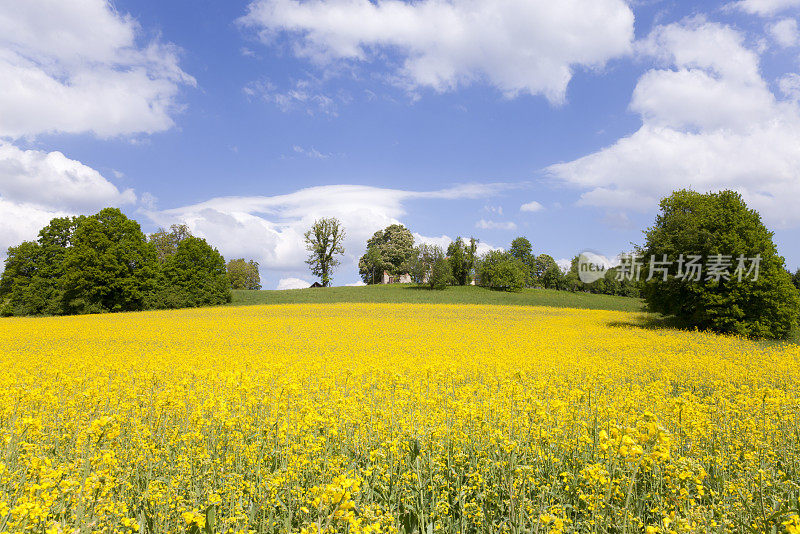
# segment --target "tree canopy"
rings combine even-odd
[[[39,232],[38,240],[9,248],[4,271],[0,279],[0,311],[4,315],[55,315],[140,310],[154,308],[192,306],[223,303],[230,299],[224,268],[224,260],[201,239],[188,237],[188,228],[173,227],[174,235],[181,235],[174,242],[176,247],[164,255],[164,261],[159,263],[157,244],[146,238],[137,222],[128,218],[117,208],[107,208],[89,217],[55,218]],[[221,259],[224,291],[217,290],[220,282],[218,264]]]
[[[682,189],[663,199],[654,225],[645,232],[646,242],[640,251],[645,260],[652,257],[661,260],[665,257],[673,261],[664,275],[655,276],[644,284],[643,295],[650,310],[678,318],[688,326],[755,337],[783,338],[796,322],[800,299],[773,241],[773,233],[766,228],[757,212],[748,208],[740,195],[732,191],[702,194]],[[678,259],[687,259],[691,254],[705,265],[723,259],[730,267],[729,274],[717,276],[707,271],[700,276],[685,276],[688,272]],[[751,260],[747,265],[748,273],[743,277],[736,273],[739,258]],[[760,258],[757,277],[750,272],[756,259]]]
[[[144,310],[147,297],[155,288],[157,265],[155,249],[149,244],[138,223],[128,218],[117,208],[105,208],[96,214],[85,218],[76,226],[71,245],[65,254],[63,284],[65,313],[88,313],[110,311]]]
[[[414,247],[414,238],[410,231],[404,226],[399,224],[393,224],[374,233],[372,237],[367,241],[367,248],[366,252],[359,261],[359,272],[364,282],[370,284],[379,282],[383,272],[386,271],[389,275],[396,276],[409,273]]]
[[[168,231],[163,228],[160,228],[148,237],[148,241],[154,245],[156,252],[158,261],[162,263],[176,252],[179,243],[192,235],[187,225],[183,224],[173,224]]]
[[[179,242],[174,253],[165,260],[162,270],[162,283],[157,296],[157,307],[173,308],[223,304],[231,301],[230,283],[227,276],[225,261],[221,254],[203,239],[195,237],[188,237]]]
[[[305,242],[309,255],[306,261],[314,275],[320,277],[322,285],[326,287],[330,285],[333,270],[340,262],[336,256],[344,254],[343,241],[345,237],[345,231],[339,220],[335,218],[323,218],[315,221],[311,228],[305,234]]]
[[[486,253],[482,256],[479,265],[479,277],[481,285],[486,287],[508,291],[519,291],[525,286],[526,276],[526,269],[523,263],[517,258],[513,256],[508,252],[500,250],[494,250]]]
[[[525,268],[526,286],[533,286],[535,281],[533,274],[535,269],[535,262],[536,258],[532,252],[532,246],[529,240],[524,237],[517,237],[510,243],[509,254],[520,261]]]
[[[428,285],[430,289],[443,289],[455,282],[452,268],[442,249],[439,246],[423,243],[413,249],[411,259],[409,262],[409,271],[413,279],[416,283]]]
[[[259,269],[259,263],[253,260],[247,261],[243,258],[230,260],[226,266],[229,281],[232,289],[239,289],[256,290],[261,289]]]

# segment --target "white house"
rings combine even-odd
[[[410,274],[406,273],[399,276],[393,276],[389,275],[385,270],[382,277],[382,284],[405,283],[412,283],[412,278],[411,280]]]

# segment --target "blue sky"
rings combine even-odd
[[[678,187],[738,189],[775,232],[779,248],[792,269],[800,266],[799,215],[793,207],[800,190],[799,0],[747,0],[740,2],[569,0],[557,3],[528,0],[479,1],[256,0],[252,2],[61,1],[33,0],[22,8],[0,7],[0,248],[31,238],[52,215],[92,212],[116,204],[148,230],[183,221],[227,256],[259,260],[264,288],[299,286],[313,280],[303,262],[302,231],[318,216],[338,216],[348,229],[347,253],[333,283],[357,283],[356,261],[369,234],[391,222],[403,222],[422,240],[443,244],[459,235],[479,237],[485,247],[505,247],[516,235],[528,236],[536,251],[564,260],[587,248],[613,256],[641,240],[642,230],[653,221],[659,197]]]

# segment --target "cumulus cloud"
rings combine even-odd
[[[0,142],[0,197],[19,203],[34,204],[53,209],[64,209],[74,211],[82,211],[94,209],[108,204],[121,205],[134,203],[137,198],[131,189],[120,191],[97,171],[75,160],[70,159],[60,152],[46,152],[35,150],[22,150],[10,144]]]
[[[678,188],[688,187],[702,191],[730,188],[740,191],[751,205],[760,210],[769,223],[783,227],[800,223],[800,214],[792,204],[800,191],[800,111],[794,101],[777,99],[759,73],[759,56],[745,46],[742,35],[732,28],[700,19],[691,20],[656,28],[639,49],[663,64],[663,68],[651,69],[640,78],[634,91],[630,107],[642,117],[642,126],[638,131],[599,151],[570,162],[552,165],[546,170],[553,176],[584,191],[578,204],[603,207],[615,210],[650,210],[656,207],[659,198]],[[786,91],[792,91],[791,78],[787,78]]]
[[[291,277],[293,278],[284,278],[280,279],[277,285],[276,290],[302,289],[309,288],[311,283],[306,281],[302,279]]]
[[[566,258],[560,258],[562,259],[555,260],[555,262],[562,271],[562,272],[567,273],[571,267],[571,260]]]
[[[121,191],[97,171],[75,160],[70,159],[60,152],[46,152],[35,150],[22,150],[10,144],[0,142],[0,230],[0,259],[4,256],[7,248],[26,240],[35,239],[39,230],[55,217],[94,212],[106,206],[120,206],[135,203],[136,197],[131,189]]]
[[[476,228],[490,230],[514,230],[518,227],[514,222],[510,221],[497,221],[482,219],[475,223]]]
[[[197,204],[168,210],[146,212],[153,222],[162,226],[177,223],[186,223],[194,234],[206,238],[217,246],[226,257],[244,257],[258,260],[262,270],[287,274],[307,270],[304,262],[307,256],[304,244],[304,233],[316,219],[323,217],[336,217],[342,222],[347,234],[344,245],[346,252],[340,272],[353,268],[364,250],[364,243],[374,232],[391,224],[398,223],[406,211],[406,203],[419,199],[476,199],[494,195],[510,186],[504,184],[468,184],[434,191],[422,192],[353,185],[335,185],[306,188],[286,195],[217,198]]]
[[[556,2],[541,0],[423,0],[411,3],[398,0],[307,0],[256,0],[249,5],[247,14],[238,21],[245,27],[256,29],[265,43],[272,44],[278,35],[289,35],[295,55],[325,67],[339,61],[365,62],[383,61],[397,82],[410,88],[428,87],[441,92],[480,80],[488,82],[510,97],[520,94],[541,94],[554,103],[562,102],[573,71],[579,67],[600,68],[611,59],[628,53],[632,42],[634,14],[623,0],[563,0]],[[392,57],[399,57],[400,64],[392,64]]]
[[[540,203],[536,201],[531,201],[520,206],[520,211],[525,212],[535,212],[543,210],[544,206]]]
[[[196,83],[179,67],[178,54],[174,46],[155,42],[141,44],[137,42],[138,25],[132,17],[118,13],[107,0],[66,0],[59,2],[44,0],[29,0],[24,2],[0,3],[0,108],[0,137],[19,138],[54,132],[75,133],[90,132],[100,137],[157,132],[173,126],[172,114],[178,109],[176,98],[181,85]]]
[[[800,7],[800,0],[741,0],[732,4],[741,10],[751,14],[756,14],[762,16],[768,16],[788,9]]]
[[[796,20],[791,18],[786,18],[767,26],[767,30],[777,44],[783,47],[791,47],[797,45],[800,40],[800,34]]]

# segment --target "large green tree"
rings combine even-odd
[[[666,271],[666,281],[661,271],[644,284],[643,295],[650,310],[678,318],[689,326],[754,337],[782,338],[786,336],[796,322],[800,299],[773,241],[773,233],[766,228],[757,212],[748,208],[740,195],[732,191],[704,194],[682,189],[663,199],[654,225],[645,232],[646,242],[640,251],[646,263],[652,257],[657,261],[673,261]],[[699,257],[704,268],[698,280],[678,261],[683,254],[684,262],[692,255]],[[708,268],[709,264],[726,265],[727,275],[714,275]],[[739,258],[743,258],[743,269],[739,270]],[[752,269],[758,265],[758,277]]]
[[[232,289],[237,289],[256,290],[261,289],[259,269],[259,263],[253,260],[247,261],[243,258],[235,259],[229,261],[226,266],[228,278]]]
[[[526,273],[526,286],[532,286],[534,282],[533,274],[535,269],[535,257],[532,253],[532,246],[529,240],[524,237],[517,237],[512,241],[508,252],[517,259],[524,265]]]
[[[377,247],[367,248],[366,253],[359,259],[359,272],[365,284],[376,284],[381,282],[384,269],[384,262],[380,252]]]
[[[535,284],[547,289],[563,289],[565,285],[565,276],[562,270],[551,256],[547,254],[539,254],[534,262],[533,279]]]
[[[118,208],[105,208],[96,214],[85,218],[76,228],[64,260],[64,312],[69,313],[93,313],[109,311],[143,310],[155,287],[157,268],[156,252],[152,244],[148,243],[137,222],[126,217]]]
[[[309,255],[306,261],[314,275],[320,277],[322,285],[326,287],[330,285],[333,271],[340,262],[336,256],[344,254],[343,241],[345,237],[345,231],[339,220],[335,218],[323,218],[315,221],[311,228],[305,234],[305,242]]]
[[[8,249],[5,269],[0,280],[0,301],[6,301],[2,311],[5,315],[39,315],[60,314],[63,310],[63,280],[65,272],[65,258],[76,228],[86,217],[80,216],[55,218],[40,231],[37,242],[26,242]]]
[[[372,237],[367,241],[367,250],[364,256],[359,260],[359,272],[365,283],[379,283],[383,272],[386,271],[389,275],[396,276],[409,273],[414,247],[414,238],[410,231],[404,226],[399,224],[393,224],[374,233]],[[377,271],[379,275],[372,275]]]
[[[230,283],[227,276],[225,260],[220,253],[203,239],[195,237],[188,237],[179,242],[174,253],[167,257],[162,266],[162,274],[154,307],[175,308],[223,304],[231,301]]]
[[[479,277],[481,285],[486,287],[508,291],[519,291],[524,287],[526,280],[526,269],[523,263],[517,258],[511,255],[509,252],[500,250],[486,252],[481,258],[478,268]]]
[[[448,245],[447,252],[447,258],[452,271],[453,278],[457,285],[467,285],[469,276],[469,268],[467,247],[460,236]]]

